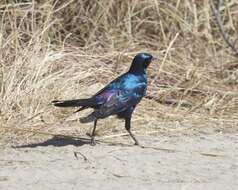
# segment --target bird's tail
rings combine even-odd
[[[87,99],[81,99],[69,100],[65,100],[59,101],[61,100],[56,100],[52,101],[52,103],[54,106],[61,107],[89,107],[96,106],[97,104],[96,100],[94,98],[91,98]]]

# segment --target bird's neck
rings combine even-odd
[[[146,74],[146,69],[144,68],[140,65],[136,64],[132,64],[128,72],[136,75]]]

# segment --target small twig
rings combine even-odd
[[[27,119],[21,122],[20,125],[31,120],[44,113],[45,112],[40,112]]]
[[[15,162],[22,163],[28,163],[33,161],[21,160],[10,160],[0,159],[1,162],[6,162],[11,163]]]
[[[77,151],[78,152],[74,152],[74,155],[77,160],[78,158],[78,154],[82,156],[84,160],[85,161],[89,161],[87,157],[83,154],[81,152]]]
[[[163,148],[155,147],[147,146],[143,146],[140,148],[144,148],[151,149],[161,151],[165,151],[169,153],[181,152],[181,151],[173,149]]]
[[[165,62],[170,51],[170,50],[175,42],[177,38],[179,35],[179,33],[176,33],[175,37],[173,38],[168,47],[165,53],[165,57],[164,55],[161,65],[159,69],[158,74],[159,75],[162,69]]]
[[[113,156],[115,159],[121,162],[126,162],[126,160],[124,160],[116,156]],[[123,150],[123,149],[122,148],[122,150]],[[112,151],[111,150],[111,152],[112,152]]]
[[[189,93],[198,94],[207,94],[207,93],[206,91],[202,91],[198,89],[190,89],[176,86],[175,88],[175,86],[171,86],[167,84],[161,84],[157,87],[162,88],[167,88],[173,90],[182,91],[180,92],[188,91]]]
[[[115,173],[110,173],[114,176],[118,178],[127,177],[129,176],[120,175]]]
[[[218,6],[216,9],[214,3],[213,4],[213,0],[210,0],[211,7],[214,15],[216,19],[217,24],[220,32],[224,40],[230,48],[234,51],[236,57],[237,56],[238,58],[238,50],[232,42],[230,41],[228,36],[226,32],[225,31],[221,18],[220,11],[219,9],[221,5],[224,2],[221,0],[219,0],[218,5]]]
[[[220,155],[209,153],[197,152],[198,153],[203,156],[214,157],[224,157],[224,155]]]
[[[184,101],[171,99],[169,100],[162,100],[158,97],[151,95],[147,95],[146,98],[152,100],[153,100],[161,104],[166,105],[178,106],[178,105],[182,107],[191,108],[192,106],[193,105],[189,103]]]
[[[126,133],[123,133],[119,134],[111,135],[100,137],[100,140],[102,140],[110,138],[119,137],[127,136],[130,134]]]
[[[160,74],[162,69],[163,69],[163,67],[168,56],[170,51],[172,48],[172,47],[179,35],[179,33],[176,33],[175,37],[170,42],[165,52],[165,54],[163,58],[162,63],[161,63],[157,73],[159,73],[156,75],[158,76],[154,78],[152,82],[152,84],[155,83],[156,80]]]

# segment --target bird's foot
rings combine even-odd
[[[90,145],[92,146],[94,146],[99,143],[95,141],[95,136],[92,136],[92,134],[88,133],[85,134],[91,138]]]
[[[141,145],[137,140],[137,143],[136,141],[134,145],[139,146],[141,148],[145,148],[145,146]]]
[[[96,144],[94,137],[95,136],[91,137],[91,144],[90,142],[91,146],[95,146]]]
[[[134,145],[139,146],[140,146],[140,144],[137,139],[133,136],[132,137],[134,141]]]

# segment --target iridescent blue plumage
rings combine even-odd
[[[145,95],[147,84],[147,79],[146,75],[135,75],[130,73],[126,73],[110,83],[103,89],[97,93],[94,97],[99,106],[108,102],[109,101],[113,101],[110,99],[115,98],[113,102],[118,101],[116,106],[116,103],[114,106],[115,108],[114,113],[118,108],[118,113],[122,111],[127,109],[128,107],[133,106],[140,101],[143,96]],[[120,107],[123,106],[122,108]]]
[[[153,58],[150,54],[146,53],[141,53],[136,55],[134,59],[128,72],[120,76],[114,80],[102,89],[89,99],[83,99],[63,101],[53,101],[54,105],[61,107],[81,106],[80,110],[87,108],[94,108],[94,110],[91,114],[86,117],[81,119],[81,122],[87,122],[94,121],[94,128],[92,134],[92,143],[94,143],[94,134],[96,127],[97,120],[107,117],[111,115],[116,115],[120,118],[125,118],[125,126],[130,135],[134,140],[136,145],[138,142],[131,132],[130,129],[131,117],[134,110],[136,106],[140,101],[146,93],[147,85],[147,78],[146,69],[149,65]]]

